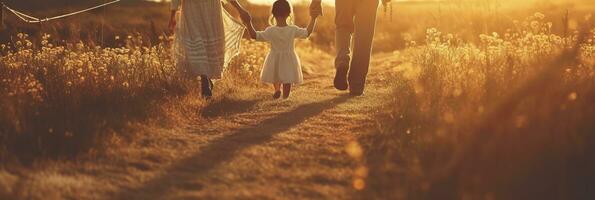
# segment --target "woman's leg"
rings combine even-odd
[[[201,75],[201,86],[202,90],[201,92],[204,97],[210,97],[212,96],[212,92],[213,84],[211,80],[205,75]]]
[[[288,98],[290,96],[291,88],[292,84],[283,84],[283,96],[284,98]]]

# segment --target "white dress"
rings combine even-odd
[[[233,57],[239,53],[240,47],[240,42],[244,32],[244,26],[228,14],[222,7],[221,0],[172,0],[171,5],[172,10],[176,10],[181,9],[177,16],[177,25],[175,29],[175,37],[173,45],[173,55],[176,62],[176,66],[181,70],[192,75],[205,75],[210,78],[216,79],[221,78],[222,73]]]
[[[304,39],[308,37],[308,30],[292,25],[283,27],[273,26],[269,27],[264,31],[257,32],[257,41],[265,41],[271,44],[271,49],[269,54],[267,55],[261,75],[261,81],[267,83],[283,83],[287,84],[291,83],[300,84],[303,82],[303,76],[300,61],[295,51],[294,42],[295,38],[300,38]]]

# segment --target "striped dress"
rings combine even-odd
[[[177,25],[175,29],[175,37],[173,47],[173,54],[177,67],[185,73],[189,73],[194,76],[201,75],[205,75],[212,79],[217,79],[221,78],[222,73],[233,57],[239,54],[240,42],[244,32],[244,26],[233,18],[223,9],[221,0],[172,0],[171,5],[172,10],[179,10],[177,17]]]

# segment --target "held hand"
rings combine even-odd
[[[322,0],[312,0],[312,1],[309,8],[310,12],[310,16],[313,17],[323,16],[323,9],[321,4],[322,2]]]
[[[323,14],[323,13],[321,9],[311,9],[310,11],[310,15],[312,18],[316,18],[324,15]]]
[[[250,14],[245,10],[241,10],[239,11],[240,17],[242,20],[244,24],[249,24],[251,22],[252,18]]]

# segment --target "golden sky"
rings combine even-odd
[[[271,4],[276,0],[248,0],[254,3],[263,4]],[[324,3],[333,4],[335,0],[323,0]],[[170,1],[168,0],[148,0],[151,1]],[[292,1],[307,1],[305,0],[289,0]]]
[[[248,0],[248,1],[259,4],[264,4],[268,5],[272,4],[275,0]],[[396,2],[409,1],[441,1],[439,0],[392,0]],[[324,4],[325,3],[330,5],[334,5],[335,0],[322,0]],[[295,2],[308,1],[312,1],[310,0],[288,0],[291,1]],[[148,0],[151,1],[171,1],[169,0]]]

